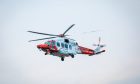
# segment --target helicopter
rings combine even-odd
[[[92,49],[81,46],[73,39],[66,37],[70,35],[66,35],[66,33],[76,24],[72,24],[68,29],[64,31],[64,33],[58,35],[52,34],[43,33],[32,31],[26,31],[28,32],[37,34],[50,36],[52,37],[37,39],[28,41],[30,42],[35,41],[44,40],[48,39],[49,40],[45,41],[46,42],[42,44],[38,44],[37,47],[40,50],[45,52],[45,55],[49,55],[56,56],[61,58],[61,61],[64,61],[65,57],[69,57],[69,56],[73,58],[74,58],[76,54],[82,54],[86,55],[91,56],[103,53],[104,51],[105,53],[105,50],[101,50],[101,48],[105,47],[105,45],[101,45],[100,42],[101,38],[99,36],[99,43],[97,44],[92,45],[94,46],[98,46],[94,49]]]

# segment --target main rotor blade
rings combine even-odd
[[[76,24],[72,24],[63,34],[64,35]]]
[[[43,40],[47,39],[56,38],[58,37],[51,37],[47,38],[43,38],[39,39],[31,40],[28,42],[35,41]]]
[[[52,36],[57,36],[59,35],[49,34],[43,33],[31,31],[27,31],[27,32],[39,34]]]

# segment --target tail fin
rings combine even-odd
[[[103,52],[105,52],[105,50],[101,50],[101,48],[105,47],[107,45],[101,44],[100,45],[101,38],[99,36],[99,43],[97,44],[93,44],[93,46],[97,46],[98,47],[94,50],[95,54],[99,54]]]

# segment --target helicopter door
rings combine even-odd
[[[68,54],[68,44],[61,42],[61,46],[60,51],[62,54]]]
[[[57,49],[55,45],[55,41],[52,40],[50,43],[50,47],[52,50],[56,50]]]

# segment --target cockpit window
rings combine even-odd
[[[55,41],[52,41],[52,46],[56,45],[55,44]]]
[[[50,45],[50,42],[48,41],[44,43]]]

